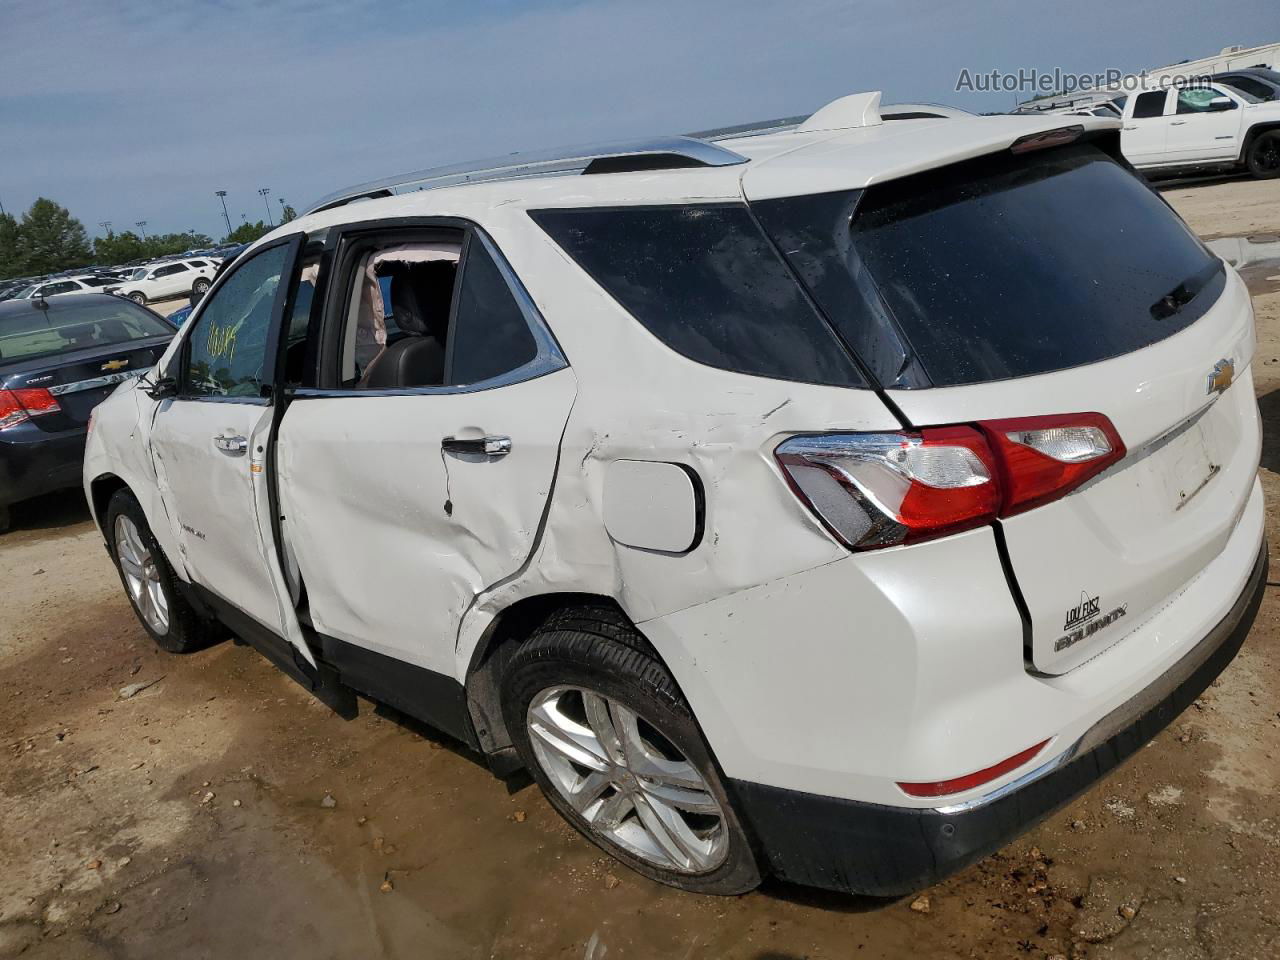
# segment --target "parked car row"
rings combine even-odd
[[[241,250],[244,245],[229,245],[206,251],[189,251],[180,255],[110,267],[94,267],[66,271],[53,275],[0,280],[0,301],[11,299],[34,299],[73,294],[97,292],[117,293],[142,304],[206,291],[214,271],[223,260]]]

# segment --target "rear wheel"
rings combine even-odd
[[[203,296],[208,290],[210,286],[210,281],[204,278],[199,278],[193,283],[192,290],[192,294],[198,296]]]
[[[145,305],[148,301],[146,295],[140,292],[132,292],[127,295],[128,299],[140,305]]]
[[[622,862],[651,879],[693,892],[732,895],[752,890],[761,880],[754,854],[695,721],[672,678],[645,641],[615,610],[595,608],[563,613],[544,624],[513,658],[503,677],[504,715],[520,755],[554,808],[582,834]]]
[[[1256,137],[1250,146],[1247,157],[1247,165],[1251,174],[1256,178],[1269,179],[1280,177],[1280,129],[1263,133]]]
[[[184,653],[201,649],[221,638],[221,632],[216,623],[202,619],[179,591],[176,577],[151,531],[139,503],[130,491],[123,489],[114,494],[106,511],[105,526],[111,551],[127,595],[142,625],[158,646],[169,652]]]

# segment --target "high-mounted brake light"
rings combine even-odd
[[[1025,764],[1038,754],[1050,740],[1045,740],[998,763],[970,774],[948,780],[933,782],[898,782],[898,786],[910,796],[928,798],[945,796],[962,792],[991,781]]]
[[[1084,125],[1073,125],[1027,135],[1019,138],[1012,143],[1009,149],[1012,154],[1020,154],[1070,143],[1080,138],[1084,132]]]
[[[909,433],[835,434],[792,437],[780,445],[774,454],[796,493],[837,538],[852,549],[868,549],[926,539],[984,524],[994,518],[1000,504],[994,461],[981,433],[971,427],[942,427]]]
[[[46,388],[19,388],[14,390],[0,389],[0,430],[10,428],[37,416],[57,412],[61,409],[57,399]]]
[[[980,423],[999,464],[1003,500],[1000,516],[1012,516],[1060,497],[1077,488],[1125,456],[1125,446],[1108,418],[1097,412],[985,421]]]
[[[1095,412],[986,421],[970,426],[929,427],[917,432],[804,435],[792,437],[778,446],[774,454],[793,490],[829,531],[850,549],[863,550],[914,542],[958,532],[1011,516],[1066,495],[1125,456],[1125,446],[1107,417]]]

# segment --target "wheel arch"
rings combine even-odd
[[[479,742],[495,773],[504,775],[520,767],[503,715],[501,703],[501,686],[504,670],[518,649],[543,624],[558,611],[589,606],[607,606],[626,616],[616,598],[599,594],[576,592],[555,592],[523,597],[499,611],[486,627],[472,652],[465,680],[466,701]]]
[[[1280,120],[1257,122],[1247,129],[1239,158],[1240,163],[1247,163],[1249,152],[1255,140],[1262,134],[1280,129]]]
[[[102,532],[106,536],[105,523],[107,507],[112,497],[121,489],[130,489],[125,480],[113,473],[108,472],[100,475],[90,481],[90,507],[95,521]]]

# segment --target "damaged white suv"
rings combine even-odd
[[[589,839],[646,876],[693,891],[740,893],[770,873],[805,884],[880,895],[911,891],[989,852],[1096,781],[1167,725],[1234,657],[1256,613],[1266,572],[1251,302],[1243,284],[1122,161],[1117,121],[1054,117],[880,120],[877,93],[840,99],[798,125],[713,142],[681,138],[438,170],[344,191],[260,241],[217,280],[155,371],[99,406],[85,458],[85,492],[145,630],[166,650],[191,651],[232,630],[344,711],[358,690],[453,734],[504,774],[527,767],[554,806]]]

